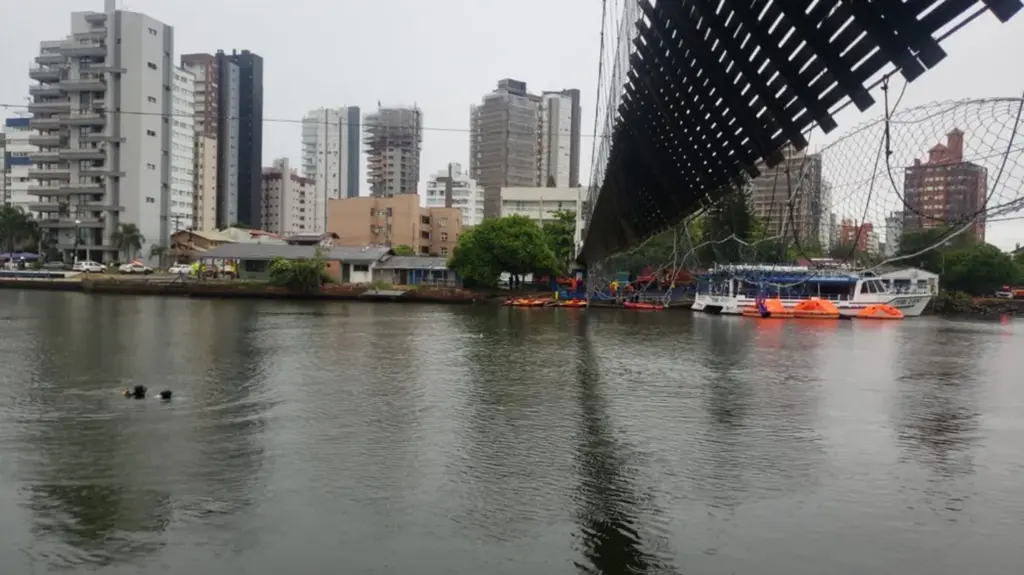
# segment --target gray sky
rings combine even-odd
[[[524,80],[532,91],[578,88],[582,91],[583,129],[581,180],[589,180],[601,13],[600,0],[361,0],[290,0],[284,3],[234,0],[123,0],[119,7],[145,13],[175,27],[177,54],[248,48],[265,59],[264,117],[297,120],[310,108],[355,105],[371,111],[379,99],[384,105],[417,104],[423,110],[425,128],[421,182],[451,161],[468,162],[468,108],[505,76]],[[987,14],[943,44],[950,57],[909,87],[903,107],[939,100],[991,96],[1019,96],[1024,87],[1024,15],[1003,26]],[[60,39],[69,32],[69,12],[102,9],[103,0],[0,0],[0,38],[4,38],[0,67],[0,104],[24,104],[29,82],[27,72],[42,40]],[[264,132],[264,164],[281,155],[298,161],[301,134],[297,124],[267,123]],[[991,227],[989,240],[1005,249],[1024,239],[1024,223],[1014,222]],[[816,141],[820,145],[883,110],[878,104],[864,115],[851,108],[840,115],[837,133]],[[609,13],[618,13],[623,0],[609,0]]]

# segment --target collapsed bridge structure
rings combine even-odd
[[[589,208],[585,238],[577,259],[588,265],[636,245],[712,204],[733,184],[759,175],[759,164],[772,168],[783,160],[781,150],[788,145],[799,151],[807,147],[806,131],[814,126],[828,133],[837,127],[833,114],[850,102],[863,112],[876,102],[868,90],[896,71],[910,83],[947,56],[939,42],[988,10],[1004,23],[1024,8],[1024,0],[638,0],[641,16],[625,41],[634,45],[618,58],[629,61],[625,84],[612,81],[606,125],[587,200]]]

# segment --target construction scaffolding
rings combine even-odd
[[[372,197],[388,197],[400,194],[416,193],[420,176],[420,157],[422,142],[422,112],[418,107],[378,108],[377,112],[366,116],[364,142],[367,148],[368,157],[367,162],[368,180]]]

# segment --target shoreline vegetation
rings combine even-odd
[[[295,290],[263,281],[183,281],[168,277],[140,278],[113,276],[59,279],[30,279],[0,278],[0,289],[14,289],[60,291],[75,291],[94,294],[143,295],[221,299],[273,299],[464,304],[485,304],[500,305],[510,296],[530,295],[537,296],[538,292],[523,294],[500,290],[484,290],[437,286],[396,286],[381,284],[325,284],[316,290]],[[942,292],[930,302],[927,313],[944,316],[997,317],[1007,315],[1024,317],[1024,300],[976,298],[962,292]],[[674,302],[672,309],[688,309],[690,302]],[[591,307],[616,307],[593,302]]]

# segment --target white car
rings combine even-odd
[[[184,275],[186,276],[190,274],[192,267],[187,264],[175,264],[168,269],[168,273],[174,275]]]
[[[72,267],[72,271],[90,273],[102,273],[106,268],[98,262],[86,260],[75,261]]]
[[[152,269],[140,263],[132,262],[133,263],[124,264],[119,267],[119,272],[123,274],[149,274],[154,273]]]

